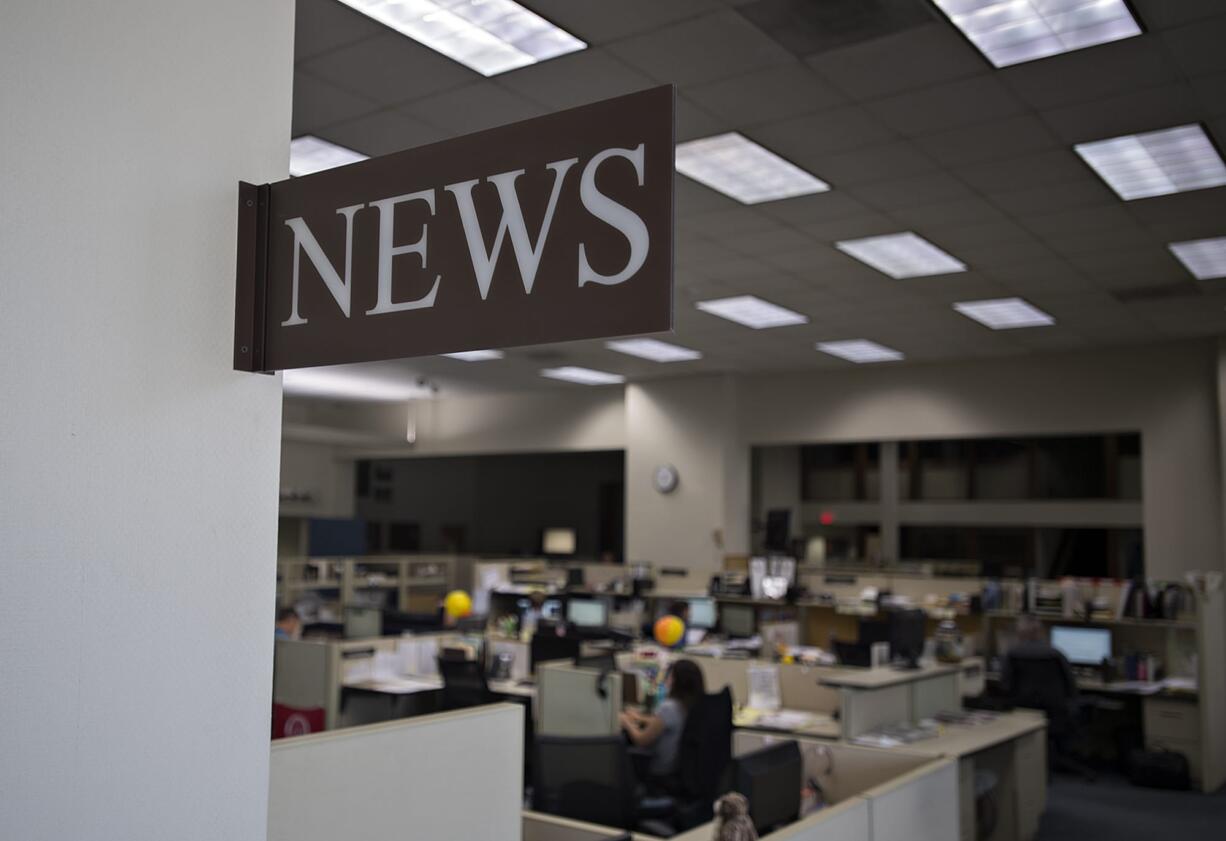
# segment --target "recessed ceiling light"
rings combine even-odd
[[[512,0],[340,0],[345,4],[383,24],[463,64],[487,77],[584,49],[587,44]]]
[[[340,369],[298,369],[284,371],[282,375],[283,391],[291,395],[377,401],[399,401],[432,396],[433,390],[414,381],[403,382]]]
[[[503,359],[505,355],[504,351],[491,349],[485,349],[483,350],[476,350],[442,354],[442,356],[467,362],[475,362],[496,360]]]
[[[651,338],[632,338],[606,342],[606,348],[617,352],[658,362],[665,362],[688,361],[702,358],[701,352]]]
[[[896,279],[946,274],[966,271],[966,265],[923,238],[911,232],[906,232],[838,242],[834,243],[839,250]]]
[[[1226,237],[1219,237],[1190,241],[1173,243],[1168,246],[1173,253],[1196,279],[1203,280],[1226,278]]]
[[[675,165],[679,172],[745,204],[752,204],[828,191],[830,185],[738,133],[733,132],[676,144]]]
[[[626,380],[624,376],[607,372],[574,366],[565,366],[556,368],[545,369],[540,372],[543,377],[587,385],[605,385],[622,383]]]
[[[936,4],[978,49],[998,68],[1140,35],[1142,31],[1124,0],[935,0]]]
[[[1212,187],[1226,184],[1226,165],[1200,125],[1187,125],[1179,127],[1076,145],[1075,150],[1124,201]]]
[[[994,330],[1047,326],[1053,325],[1055,321],[1053,317],[1020,298],[993,299],[955,303],[953,306],[956,311]]]
[[[697,302],[695,306],[700,310],[754,329],[760,329],[803,324],[809,321],[807,316],[750,295],[745,295]]]
[[[897,361],[904,359],[904,354],[899,351],[886,347],[870,340],[859,339],[817,343],[816,347],[819,351],[857,364],[878,362]]]
[[[297,177],[365,160],[368,156],[347,148],[334,144],[311,135],[304,135],[291,140],[289,174]]]

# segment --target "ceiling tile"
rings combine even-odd
[[[296,62],[300,62],[328,51],[386,32],[385,28],[364,15],[334,0],[297,0],[295,14],[294,53]]]
[[[851,97],[858,99],[872,99],[985,72],[990,67],[976,50],[948,25],[935,22],[929,25],[876,39],[857,45],[828,51],[808,58],[806,62]]]
[[[1202,19],[1226,15],[1226,9],[1219,0],[1179,0],[1175,3],[1170,0],[1131,0],[1132,5],[1147,30],[1157,30],[1170,28]]]
[[[788,224],[799,225],[871,213],[871,209],[854,198],[846,190],[832,190],[830,191],[766,203],[759,207],[761,213],[772,218]]]
[[[939,163],[946,166],[958,166],[1008,158],[1055,148],[1062,145],[1046,124],[1034,114],[1021,114],[996,121],[991,121],[926,135],[915,140],[918,147]]]
[[[642,32],[653,30],[669,24],[719,9],[722,5],[716,0],[670,0],[664,3],[657,0],[620,0],[613,2],[606,0],[529,0],[528,4],[535,12],[591,44],[603,44]]]
[[[314,77],[300,69],[294,72],[293,93],[293,136],[311,133],[329,125],[380,109],[380,105],[374,101],[339,88],[328,82]]]
[[[670,82],[680,85],[694,85],[773,65],[791,63],[792,56],[735,12],[721,11],[631,37],[609,46],[615,55],[661,82]]]
[[[765,68],[718,81],[686,88],[685,95],[699,105],[737,129],[824,110],[846,102],[846,98],[807,67],[797,62]]]
[[[538,104],[510,91],[493,81],[482,81],[437,95],[417,100],[400,108],[402,112],[416,119],[437,125],[456,135],[465,134],[538,116],[545,110]]]
[[[885,125],[908,137],[934,133],[978,123],[998,120],[1022,113],[1024,107],[995,76],[985,74],[922,89],[897,96],[868,103],[866,107]]]
[[[1226,16],[1217,16],[1162,32],[1158,36],[1169,50],[1174,60],[1187,75],[1193,76],[1226,70],[1226,51],[1221,48],[1226,39]]]
[[[1021,100],[1041,111],[1177,81],[1179,74],[1159,42],[1152,37],[1140,36],[1104,44],[1006,68],[999,73],[1001,79]]]
[[[851,151],[811,156],[815,166],[815,173],[836,188],[891,179],[899,179],[931,172],[938,168],[914,143],[907,141],[896,142]]]
[[[934,172],[904,178],[873,182],[847,187],[846,191],[866,205],[880,211],[889,212],[918,206],[935,204],[939,202],[964,200],[973,198],[973,192],[961,181],[948,173]]]
[[[963,224],[971,224],[1002,219],[1002,213],[987,201],[981,198],[972,196],[966,198],[947,200],[911,207],[891,208],[888,213],[906,227],[945,226]]]
[[[1084,177],[1089,171],[1071,149],[1056,149],[1029,155],[985,163],[956,167],[955,171],[973,187],[985,193],[1014,192],[1041,186],[1059,184],[1068,180],[1076,180]]]
[[[879,145],[895,139],[897,135],[866,110],[858,106],[833,109],[813,115],[758,127],[747,133],[753,139],[792,161],[803,165],[817,156],[852,150],[872,145]]]
[[[1187,83],[1182,83],[1153,87],[1066,107],[1044,111],[1042,117],[1060,139],[1069,145],[1182,125],[1198,121],[1203,113],[1198,106],[1193,89]]]
[[[382,34],[303,62],[303,69],[338,86],[364,95],[385,104],[397,104],[476,81],[480,75],[400,34],[386,31]]]
[[[448,136],[447,131],[411,118],[394,110],[385,110],[333,125],[318,133],[325,139],[371,156],[382,155],[438,141]]]
[[[1070,178],[1057,183],[1018,189],[994,190],[989,192],[988,199],[1005,213],[1017,216],[1055,212],[1071,208],[1097,204],[1103,204],[1116,200],[1115,194],[1099,179],[1086,170],[1080,177]]]
[[[587,49],[523,68],[497,77],[499,83],[521,95],[554,110],[561,110],[653,87],[656,83],[648,76],[630,67],[602,49]]]

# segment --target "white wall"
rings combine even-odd
[[[731,377],[692,377],[632,383],[625,388],[625,409],[627,429],[626,481],[627,560],[713,571],[720,568],[724,554],[748,551],[749,453],[737,437],[738,381]],[[675,491],[664,496],[653,489],[652,477],[657,465],[670,464],[678,469],[681,481]]]
[[[343,518],[353,517],[355,508],[354,489],[354,461],[335,445],[291,440],[282,441],[280,469],[280,488],[282,493],[293,491],[310,495],[310,500],[288,499],[280,503],[281,516],[301,516]]]
[[[280,400],[278,379],[231,372],[237,181],[284,178],[290,122],[293,0],[175,3],[134,0],[72,4],[7,0],[0,7],[0,197],[0,520],[0,837],[29,841],[258,839],[265,832]]]

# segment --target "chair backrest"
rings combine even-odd
[[[1070,703],[1073,697],[1072,688],[1067,684],[1065,666],[1058,652],[1053,651],[1045,654],[1020,654],[1012,653],[1008,655],[1010,680],[1008,689],[1011,702],[1017,706],[1044,711],[1054,728],[1068,725]]]
[[[578,638],[570,636],[559,636],[555,633],[549,632],[543,632],[539,630],[533,635],[530,645],[530,667],[534,673],[540,663],[556,660],[573,660],[579,655],[580,645]]]
[[[730,689],[725,686],[721,691],[701,697],[687,714],[679,746],[676,773],[680,795],[683,799],[703,803],[708,813],[715,798],[726,791],[731,755],[733,702]]]
[[[636,784],[625,743],[619,734],[614,736],[586,737],[541,736],[537,738],[534,769],[533,808],[537,811],[602,825],[629,829],[633,828],[636,809]]]
[[[443,680],[443,706],[447,709],[454,709],[491,703],[492,699],[480,660],[462,661],[451,660],[440,656],[438,660],[439,673]]]

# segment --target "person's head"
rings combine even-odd
[[[675,616],[688,624],[689,612],[689,602],[682,600],[675,600],[669,605],[668,614]]]
[[[1042,623],[1034,616],[1030,614],[1023,614],[1018,617],[1016,628],[1016,634],[1019,641],[1034,642],[1041,642],[1045,640],[1045,635]]]
[[[276,628],[292,638],[296,638],[300,635],[302,628],[302,622],[296,610],[290,606],[279,610],[277,614],[276,623]]]
[[[666,676],[669,697],[677,700],[689,711],[705,693],[705,687],[703,675],[699,667],[692,660],[682,659],[672,664]]]

